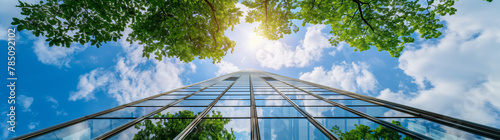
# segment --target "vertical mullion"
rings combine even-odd
[[[93,139],[97,139],[99,140],[104,139],[108,139],[117,134],[140,122],[148,118],[149,117],[154,115],[176,104],[191,96],[200,92],[203,90],[208,88],[223,81],[224,80],[219,80],[219,81],[212,84],[201,89],[182,98],[177,100],[176,101],[164,106],[163,107],[145,115],[135,119],[118,127],[103,134]]]
[[[258,122],[257,115],[256,107],[255,102],[253,88],[251,77],[251,72],[249,72],[249,84],[250,88],[251,104],[251,139],[254,140],[260,140],[260,135]]]
[[[305,90],[290,84],[281,80],[277,79],[276,79],[285,84],[306,93],[331,104],[338,107],[357,115],[364,118],[372,121],[379,124],[389,128],[397,131],[411,137],[419,139],[432,139],[428,137],[419,133],[416,133],[412,131],[410,131],[402,127],[397,126],[391,123],[384,121],[381,120],[358,111],[349,107],[346,106],[330,100],[318,95]]]
[[[321,131],[324,135],[330,139],[340,140],[327,129],[313,118],[312,116],[302,109],[289,98],[280,91],[266,80],[261,77],[264,82],[265,82],[277,92],[284,98],[299,112],[305,117],[309,120],[310,123],[314,125],[317,129]]]
[[[185,139],[185,138],[194,128],[201,120],[213,107],[226,92],[234,85],[239,78],[238,78],[225,89],[212,103],[207,106],[207,108],[200,113],[185,129],[174,138],[174,140],[181,140]]]

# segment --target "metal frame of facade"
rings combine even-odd
[[[435,113],[387,101],[351,92],[333,88],[322,85],[280,75],[256,70],[249,70],[231,73],[179,88],[106,110],[66,122],[17,137],[12,139],[30,139],[71,126],[75,124],[89,120],[100,119],[132,119],[132,120],[92,139],[108,139],[139,123],[144,120],[171,107],[204,107],[203,111],[196,118],[192,117],[186,118],[154,118],[157,119],[190,119],[192,120],[186,128],[173,139],[180,140],[185,139],[198,124],[204,119],[246,119],[250,121],[250,138],[253,140],[261,140],[261,134],[259,128],[259,119],[305,119],[321,132],[329,139],[339,139],[315,119],[365,119],[416,139],[433,139],[427,136],[390,123],[380,119],[403,118],[413,118],[422,119],[443,125],[476,135],[493,139],[500,139],[500,129],[495,128]],[[336,107],[356,115],[355,117],[345,116],[340,116],[320,117],[311,115],[300,107]],[[160,108],[139,117],[98,117],[127,107],[158,107]],[[206,115],[215,107],[240,107],[249,108],[249,116],[237,117],[211,117]],[[293,108],[301,114],[301,116],[287,116],[277,117],[259,116],[258,112],[258,107],[278,107]],[[371,116],[355,109],[355,107],[380,107],[397,111],[410,115],[411,116]],[[212,83],[195,91],[186,91],[186,94],[170,94],[206,82]],[[189,100],[194,101],[212,101],[207,105],[176,105],[180,102]],[[220,101],[244,101],[250,103],[242,105],[215,105]],[[174,101],[166,105],[142,105],[138,104],[148,101],[163,101]],[[315,101],[315,100],[324,102],[329,104],[320,104],[316,105],[306,104],[297,104],[293,101]],[[262,101],[286,101],[288,104],[276,105],[262,105]],[[344,105],[336,101],[351,101],[363,101],[370,104],[350,104]],[[350,98],[335,99],[323,97],[332,95]],[[282,97],[284,99],[261,99],[266,96]],[[303,87],[295,85],[288,81],[298,82],[307,85]],[[174,99],[156,99],[161,96],[170,97],[174,97]],[[299,99],[297,96],[305,97],[307,95],[315,98]],[[308,91],[312,89],[323,89],[318,91]],[[261,102],[261,105],[257,104],[257,101]],[[245,77],[249,77],[247,82]],[[198,97],[193,99],[189,97]],[[245,98],[237,98],[245,96]],[[223,82],[224,84],[218,85]]]

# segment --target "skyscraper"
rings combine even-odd
[[[275,74],[254,70],[243,70],[214,78],[143,99],[37,131],[13,139],[17,139],[146,139],[196,139],[200,138],[213,139],[281,139],[287,140],[300,139],[357,139],[361,138],[408,139],[500,139],[500,130],[495,128],[478,124],[375,98]]]

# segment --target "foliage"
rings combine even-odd
[[[342,132],[338,126],[334,126],[330,131],[334,133],[336,135],[342,140],[363,140],[361,139],[380,140],[382,139],[387,140],[397,140],[401,139],[402,136],[396,131],[385,127],[381,125],[378,126],[378,128],[372,130],[369,126],[364,125],[360,124],[360,125],[355,124],[356,128],[349,131],[343,132]],[[401,125],[399,121],[392,121],[392,123],[396,125],[401,127]],[[413,138],[409,137],[404,137],[403,140],[414,140]]]
[[[330,42],[333,46],[337,46],[341,42],[345,42],[356,49],[354,51],[363,51],[368,50],[372,46],[376,47],[380,51],[388,51],[392,57],[399,57],[402,51],[407,43],[413,43],[415,38],[411,35],[418,31],[421,38],[430,39],[439,37],[442,33],[438,29],[443,27],[439,19],[436,15],[442,16],[455,14],[456,10],[453,6],[456,0],[429,0],[425,1],[415,0],[304,0],[300,1],[292,0],[284,0],[280,1],[277,7],[283,9],[284,6],[289,15],[294,15],[287,18],[279,18],[271,15],[272,18],[263,18],[264,13],[267,3],[277,3],[278,0],[255,0],[255,2],[242,3],[251,8],[256,8],[251,11],[247,17],[247,22],[262,21],[266,19],[268,24],[261,24],[258,28],[262,35],[269,39],[275,40],[280,38],[284,34],[290,34],[289,30],[282,30],[295,26],[290,22],[294,19],[302,20],[302,26],[308,24],[329,24],[332,28]],[[269,24],[269,20],[279,23],[279,25]],[[276,7],[267,7],[271,12]],[[281,2],[291,6],[285,7]],[[288,13],[288,11],[298,11],[296,12]],[[270,14],[279,14],[279,12]],[[269,11],[266,15],[269,16]]]
[[[296,13],[290,11],[298,7],[297,0],[257,0],[253,1],[249,0],[245,0],[241,2],[246,6],[251,9],[246,17],[246,22],[252,23],[255,22],[260,22],[260,26],[259,26],[254,30],[258,35],[263,36],[271,40],[276,40],[283,37],[284,34],[291,34],[292,28],[295,33],[300,29],[295,25],[293,24],[291,20],[296,18]]]
[[[129,27],[133,30],[129,35],[127,39],[130,43],[137,42],[144,45],[143,56],[150,58],[151,53],[155,53],[156,59],[160,60],[164,57],[176,57],[185,62],[190,62],[196,57],[201,59],[210,58],[215,62],[220,60],[229,49],[232,52],[236,42],[230,40],[224,33],[229,27],[239,24],[239,17],[243,15],[235,5],[238,0],[219,0],[210,2],[207,0],[176,0],[169,1],[161,0],[144,0],[126,1],[104,0],[99,1],[93,0],[48,0],[45,2],[42,1],[38,4],[31,4],[19,1],[22,10],[21,14],[28,16],[23,19],[14,18],[12,25],[17,25],[19,31],[26,29],[32,31],[35,36],[46,36],[50,46],[56,45],[59,46],[70,47],[72,42],[77,42],[83,45],[88,42],[100,48],[102,42],[115,41],[121,38],[125,28]]]
[[[154,123],[151,119],[147,119],[135,125],[134,128],[141,130],[134,135],[134,140],[167,140],[175,138],[176,136],[186,128],[193,119],[174,119],[177,118],[195,118],[201,113],[195,114],[193,112],[188,110],[184,110],[173,114],[169,113],[165,114],[158,113],[152,117],[159,121]],[[202,140],[215,139],[223,139],[234,140],[235,138],[234,132],[232,129],[229,131],[223,127],[230,122],[230,119],[205,119],[198,124],[187,138],[188,139],[198,139]],[[222,114],[219,112],[212,111],[213,115],[210,117],[222,117]]]
[[[175,57],[185,62],[190,62],[196,58],[203,59],[211,59],[217,63],[231,49],[231,53],[236,44],[225,35],[225,31],[231,27],[231,31],[238,23],[242,13],[236,6],[237,0],[142,0],[126,1],[104,0],[47,0],[34,5],[20,1],[18,6],[22,9],[21,14],[27,16],[23,19],[14,18],[12,25],[16,25],[19,31],[26,29],[33,32],[37,37],[41,35],[46,37],[50,45],[69,47],[73,41],[82,44],[90,42],[91,45],[101,46],[103,42],[116,41],[122,37],[124,30],[128,27],[133,30],[126,39],[131,43],[135,42],[144,45],[143,56],[149,58],[153,53],[156,59],[160,60],[164,57]],[[452,7],[457,0],[315,0],[243,0],[242,4],[250,8],[245,21],[250,23],[261,22],[255,30],[257,34],[271,40],[277,40],[300,29],[291,21],[296,20],[302,20],[302,26],[309,24],[329,24],[331,28],[331,34],[330,43],[336,47],[340,42],[344,42],[355,48],[355,51],[364,51],[374,47],[381,51],[388,51],[392,57],[399,57],[407,43],[413,43],[418,32],[421,38],[427,39],[438,38],[442,33],[439,29],[443,27],[438,16],[453,15],[457,10]],[[493,0],[483,0],[489,2]]]

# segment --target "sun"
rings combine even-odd
[[[253,32],[249,32],[247,36],[248,36],[249,42],[250,47],[253,48],[260,48],[263,44],[265,40],[262,36],[257,35],[257,33],[256,33],[252,31]]]

